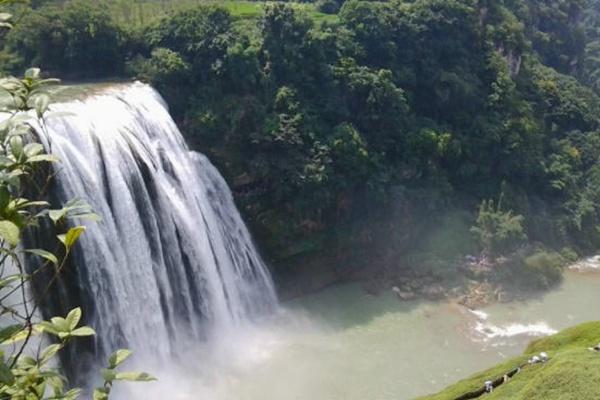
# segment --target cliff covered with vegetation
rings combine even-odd
[[[470,0],[320,1],[316,3],[282,3],[163,1],[122,2],[111,0],[101,2],[37,0],[25,11],[16,29],[4,36],[0,66],[13,71],[31,63],[62,77],[82,79],[138,78],[152,83],[166,99],[192,147],[207,154],[226,176],[248,223],[279,276],[301,269],[325,282],[360,276],[367,265],[372,274],[394,281],[407,274],[443,280],[464,266],[458,260],[469,254],[482,255],[479,261],[509,256],[508,271],[523,271],[527,285],[546,286],[558,280],[561,266],[576,256],[600,247],[600,99],[598,95],[598,1],[575,0]]]

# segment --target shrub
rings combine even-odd
[[[323,13],[328,14],[335,14],[339,11],[341,7],[341,3],[339,1],[333,0],[319,0],[316,4],[317,10]]]
[[[49,5],[26,15],[12,32],[7,35],[8,48],[20,56],[23,64],[18,67],[23,68],[28,65],[34,65],[50,72],[58,71],[69,76],[86,77],[97,77],[110,76],[120,71],[123,65],[123,61],[121,45],[123,33],[114,22],[106,9],[94,2],[73,0],[61,6]]]
[[[526,239],[526,237],[523,226],[523,216],[519,215],[514,215],[511,210],[506,211],[502,211],[500,203],[496,206],[493,200],[484,200],[480,205],[476,225],[470,229],[477,237],[481,245],[482,251],[485,255],[497,255],[501,252],[507,252],[513,250],[516,245]]]
[[[526,273],[531,280],[531,283],[541,288],[548,288],[561,281],[563,268],[566,264],[567,260],[558,253],[554,252],[541,251],[537,251],[537,252],[530,256],[525,258],[523,265]]]

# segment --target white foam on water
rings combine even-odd
[[[557,331],[544,322],[540,322],[528,324],[513,323],[504,326],[500,326],[489,323],[476,322],[475,331],[487,340],[499,338],[509,338],[522,335],[525,336],[535,337],[551,335],[557,333]]]
[[[517,336],[523,336],[534,337],[552,335],[558,331],[550,327],[546,322],[526,323],[512,323],[505,325],[500,325],[490,322],[490,316],[486,311],[468,309],[469,313],[475,316],[477,320],[473,326],[473,330],[476,334],[475,339],[482,339],[487,342],[493,339],[506,338],[511,338]]]
[[[479,320],[486,320],[490,317],[489,316],[486,312],[479,310],[475,310],[469,309],[468,311],[472,314],[476,316]]]
[[[575,271],[600,271],[600,254],[595,256],[586,258],[577,262],[568,268]]]

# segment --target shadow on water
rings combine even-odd
[[[422,299],[411,301],[402,301],[389,289],[375,295],[369,294],[362,288],[360,283],[347,283],[329,287],[319,292],[285,302],[285,307],[296,312],[302,312],[332,329],[342,330],[367,325],[375,320],[391,313],[405,316],[408,323],[411,319],[432,320],[430,325],[435,326],[435,319],[446,313],[453,313],[466,323],[464,316],[470,314],[467,308],[451,301],[430,301]],[[516,290],[508,296],[512,301],[492,304],[482,309],[494,313],[499,320],[508,322],[511,318],[515,318],[515,323],[535,322],[547,319],[550,315],[550,320],[558,330],[568,326],[568,322],[600,318],[600,314],[590,307],[599,297],[594,288],[600,288],[600,273],[596,271],[582,271],[566,270],[562,280],[555,286],[546,290]],[[552,314],[552,309],[564,311],[564,319]],[[464,326],[456,326],[458,330]]]
[[[367,294],[358,283],[349,283],[338,286],[334,286],[320,292],[286,302],[284,306],[295,311],[303,311],[307,313],[313,318],[323,322],[328,326],[335,329],[346,329],[358,326],[367,325],[375,319],[385,314],[396,313],[410,314],[419,311],[425,316],[433,316],[431,309],[428,313],[428,308],[436,303],[423,300],[407,301],[400,301],[391,289],[376,295]]]

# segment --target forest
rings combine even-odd
[[[379,271],[411,271],[442,276],[454,273],[448,261],[467,254],[514,255],[520,269],[540,270],[522,261],[531,256],[543,259],[544,278],[532,278],[535,284],[546,285],[556,277],[556,266],[600,246],[600,126],[600,32],[597,20],[600,2],[579,0],[508,0],[320,1],[316,3],[189,2],[33,1],[30,9],[19,9],[19,24],[5,35],[0,65],[8,72],[17,72],[29,65],[38,66],[51,75],[73,82],[115,79],[137,79],[151,83],[163,95],[191,147],[207,154],[225,175],[247,222],[276,271],[283,273],[317,263],[345,265],[336,275],[348,277],[368,264]]]
[[[246,399],[414,398],[443,388],[469,372],[476,374],[423,399],[597,399],[599,322],[567,327],[597,318],[600,234],[600,0],[299,0],[295,1],[199,0],[0,0],[0,400],[67,399]],[[144,382],[137,390],[120,382]]]

